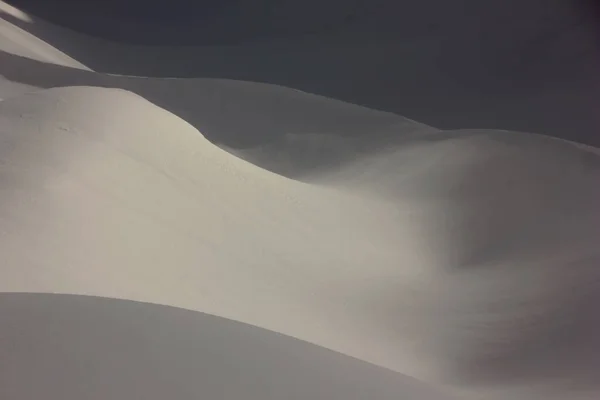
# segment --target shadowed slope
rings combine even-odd
[[[540,133],[598,145],[597,131],[600,126],[596,110],[600,100],[600,84],[597,73],[600,57],[594,24],[583,8],[560,0],[496,1],[483,3],[470,0],[458,4],[435,3],[410,5],[404,13],[391,9],[384,13],[388,20],[397,20],[381,31],[376,30],[378,18],[363,10],[368,28],[351,27],[311,36],[284,35],[242,45],[182,47],[178,46],[148,47],[106,42],[51,25],[39,19],[30,24],[7,16],[9,20],[99,72],[144,76],[224,78],[277,84],[403,115],[443,129],[492,128]],[[275,8],[285,14],[285,2]],[[331,3],[326,6],[318,2],[319,7],[329,10]],[[399,31],[389,30],[389,26],[398,26]],[[429,23],[439,26],[434,29],[427,28]],[[410,17],[413,10],[417,16],[414,20]]]
[[[4,400],[44,399],[49,400],[82,399],[114,399],[181,400],[194,398],[212,400],[222,399],[237,400],[326,400],[335,399],[358,400],[390,400],[394,399],[419,400],[448,399],[412,379],[349,357],[288,337],[244,324],[196,312],[158,305],[91,297],[50,294],[33,294],[1,293],[0,298],[0,336],[2,340],[2,362],[0,366],[0,397]]]
[[[79,85],[118,88],[129,90],[182,118],[199,130],[212,142],[231,148],[242,148],[280,142],[285,135],[301,135],[315,133],[321,135],[337,137],[360,137],[373,143],[417,132],[436,131],[428,126],[394,114],[371,110],[354,105],[278,86],[247,82],[211,79],[151,79],[132,77],[112,76],[47,64],[0,52],[0,76],[4,76],[9,82],[19,82],[27,85],[26,92],[30,87],[47,88]]]
[[[37,30],[32,30],[26,14],[20,15],[16,9],[8,8],[9,6],[0,1],[0,50],[13,54],[53,64],[62,65],[80,69],[89,70],[86,66],[72,58],[60,50],[61,46],[53,46],[50,44],[46,34],[36,35]],[[10,20],[14,22],[19,21],[15,15],[27,20],[28,22],[21,28],[7,21]],[[69,51],[68,48],[63,50]]]
[[[85,4],[68,0],[57,0],[55,8],[42,0],[7,0],[13,5],[53,23],[93,36],[126,43],[150,45],[229,45],[276,38],[294,38],[310,35],[321,35],[340,32],[354,32],[364,34],[393,34],[413,37],[451,26],[456,19],[465,20],[465,8],[470,8],[472,13],[481,12],[474,5],[474,0],[458,0],[451,4],[437,0],[407,1],[399,2],[392,0],[306,0],[302,3],[286,0],[257,0],[251,4],[238,0],[172,0],[168,2],[157,0],[150,3],[143,0],[130,0],[127,4],[114,0],[92,1]],[[110,29],[104,23],[107,19],[114,22]],[[60,13],[60,9],[68,9],[68,13]]]

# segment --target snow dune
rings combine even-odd
[[[399,149],[423,148],[375,159],[396,163],[395,174],[385,173],[391,166],[372,162],[361,168],[366,177],[338,170],[338,176],[316,186],[275,175],[216,148],[187,123],[128,92],[86,87],[52,89],[2,101],[0,109],[4,137],[2,150],[3,230],[2,253],[6,256],[1,291],[84,294],[166,304],[206,312],[287,334],[388,368],[440,384],[471,379],[474,367],[483,373],[488,362],[492,383],[510,382],[513,368],[530,368],[555,358],[555,375],[569,373],[564,357],[581,357],[580,363],[594,363],[594,354],[586,350],[595,343],[593,310],[583,306],[594,299],[598,230],[598,158],[593,152],[550,139],[473,132],[451,138],[437,134],[426,147],[418,140]],[[571,348],[551,355],[531,343],[540,340]],[[568,331],[577,336],[580,328],[589,332],[582,337],[562,336]],[[401,184],[404,191],[387,192]]]
[[[345,138],[355,138],[365,144],[366,135],[374,145],[391,140],[398,140],[399,133],[406,134],[431,132],[438,130],[423,124],[394,114],[367,109],[359,106],[273,85],[217,79],[177,79],[112,76],[47,64],[7,54],[0,54],[0,69],[2,74],[11,85],[17,85],[13,91],[14,95],[30,92],[32,88],[47,88],[67,86],[95,86],[124,89],[135,93],[189,122],[213,142],[231,149],[253,149],[268,146],[279,148],[294,137],[303,136],[302,140],[310,142],[307,135],[314,134]],[[20,91],[18,85],[24,85]]]
[[[0,397],[9,399],[98,397],[201,397],[243,399],[393,399],[596,399],[600,391],[600,336],[597,312],[600,250],[600,159],[596,148],[546,136],[488,129],[441,130],[410,119],[274,85],[209,78],[171,79],[108,75],[83,69],[33,39],[16,40],[0,35],[0,144],[0,335],[7,344],[0,367]]]
[[[2,252],[5,258],[1,290],[9,292],[53,292],[96,295],[173,305],[214,314],[274,330],[352,353],[353,348],[374,358],[387,358],[387,348],[376,341],[372,327],[367,321],[369,305],[354,290],[375,275],[394,273],[396,260],[389,255],[394,252],[395,239],[380,227],[389,225],[384,207],[375,208],[361,198],[301,183],[264,171],[215,147],[187,123],[131,93],[106,89],[78,87],[53,89],[6,100],[0,103],[4,136],[2,149],[3,231]],[[354,332],[340,341],[337,335],[342,331]],[[351,310],[356,307],[365,308],[358,316]],[[382,266],[375,270],[364,267],[378,264]]]

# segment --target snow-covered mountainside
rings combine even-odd
[[[514,47],[495,35],[496,27],[482,27],[482,41],[469,38],[470,27],[454,23],[453,38],[463,37],[461,52],[448,52],[447,39],[431,34],[399,43],[383,28],[374,35],[367,17],[344,21],[366,28],[310,38],[290,35],[233,46],[139,46],[76,33],[0,1],[0,356],[0,396],[1,400],[106,398],[314,399],[596,400],[600,393],[600,335],[596,309],[600,280],[600,154],[595,139],[594,87],[591,83],[592,51],[568,45],[581,31],[536,45],[537,56],[516,39],[534,37],[523,21],[514,21]],[[379,111],[348,100],[353,91],[398,108]],[[488,76],[483,73],[493,57],[478,45],[496,41],[502,60]],[[545,3],[548,14],[534,16],[546,28],[559,3]],[[456,130],[431,121],[451,117]],[[502,7],[479,10],[503,19]],[[528,85],[514,78],[532,74]],[[330,20],[325,9],[316,21]],[[349,96],[330,96],[333,88]],[[173,77],[165,71],[186,71]]]

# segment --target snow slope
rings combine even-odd
[[[280,142],[285,135],[302,135],[315,133],[343,137],[370,137],[369,141],[389,140],[389,133],[404,133],[437,131],[427,125],[393,114],[368,109],[354,105],[273,85],[217,79],[164,79],[106,75],[37,62],[26,58],[0,53],[2,74],[12,85],[25,84],[20,93],[27,93],[32,87],[41,88],[81,85],[125,89],[133,92],[184,119],[198,129],[211,141],[230,148],[252,148]]]
[[[5,399],[43,398],[52,400],[69,399],[141,398],[154,400],[199,398],[222,399],[353,399],[397,399],[399,395],[407,399],[441,399],[439,395],[413,380],[349,357],[278,334],[236,322],[196,312],[145,303],[74,295],[1,293],[0,298],[0,316],[3,338],[3,361],[0,367],[0,392]]]
[[[401,184],[404,190],[392,194],[372,187],[362,196],[362,184],[346,187],[344,178],[316,186],[272,174],[216,148],[188,124],[128,92],[86,87],[50,89],[1,102],[2,148],[3,231],[2,252],[5,256],[2,285],[4,292],[40,292],[84,294],[166,304],[206,312],[287,334],[437,384],[463,385],[473,379],[472,365],[492,376],[490,385],[509,383],[517,365],[533,368],[531,379],[564,396],[559,384],[539,370],[548,357],[557,363],[551,374],[593,380],[595,357],[594,312],[583,306],[594,299],[598,253],[598,159],[595,153],[549,139],[515,136],[490,133],[432,137],[428,157],[420,157],[417,150],[395,157],[399,174],[389,174],[390,166],[361,169],[386,182],[385,190]],[[533,340],[551,341],[559,348],[570,343],[570,351],[547,354],[545,348],[516,351]],[[592,377],[564,367],[572,356]],[[563,336],[563,330],[587,330],[590,336]],[[484,367],[491,356],[503,358],[506,365]],[[537,323],[523,326],[519,321],[534,318]],[[488,320],[489,327],[473,325]],[[565,321],[564,315],[579,316]]]
[[[3,2],[0,2],[0,51],[6,52],[41,61],[80,69],[89,70],[86,66],[72,58],[44,40],[43,36],[40,38],[8,22],[5,18],[12,17],[30,24],[31,20],[26,14]]]
[[[162,399],[167,392],[187,397],[276,399],[280,398],[433,399],[444,395],[468,399],[597,399],[600,345],[597,318],[600,224],[600,161],[597,148],[540,135],[484,129],[440,130],[407,118],[274,85],[210,78],[176,79],[109,75],[29,57],[26,51],[38,52],[38,43],[20,41],[20,54],[0,53],[0,269],[0,335],[6,344],[0,369],[0,397],[19,400],[32,397],[77,398],[93,392],[98,398],[139,396]]]
[[[78,87],[53,89],[2,101],[0,114],[3,134],[2,171],[3,211],[2,215],[4,264],[1,290],[7,292],[51,292],[95,295],[172,305],[201,311],[252,324],[324,345],[356,356],[362,354],[385,365],[391,347],[378,342],[372,326],[366,323],[370,308],[353,289],[371,276],[393,273],[396,260],[389,257],[396,243],[379,226],[387,224],[385,208],[375,209],[360,198],[310,186],[266,172],[213,146],[188,124],[131,93],[106,89]],[[367,264],[382,265],[379,270],[364,269]],[[365,308],[359,315],[352,311],[354,307]],[[341,331],[353,332],[340,340]],[[35,248],[35,255],[26,248]]]

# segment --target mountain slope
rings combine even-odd
[[[360,167],[366,176],[324,175],[318,184],[302,183],[268,172],[215,147],[188,124],[132,94],[120,90],[83,87],[49,89],[0,102],[3,143],[1,160],[3,277],[0,289],[5,292],[73,293],[151,302],[192,309],[244,322],[295,337],[421,379],[455,393],[490,398],[594,398],[598,349],[595,314],[600,216],[598,212],[600,165],[596,153],[551,139],[521,134],[491,132],[437,133],[405,142],[395,153],[372,153],[372,162]],[[575,381],[583,391],[575,392],[563,379]]]

